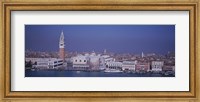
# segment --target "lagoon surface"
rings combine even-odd
[[[95,72],[94,70],[94,72],[82,71],[75,71],[61,70],[63,71],[55,70],[41,70],[37,71],[25,70],[25,77],[176,77],[173,75],[165,75],[161,74],[145,73],[141,74],[137,73],[125,73],[123,72],[115,73],[109,72],[111,73],[106,73],[102,71]]]

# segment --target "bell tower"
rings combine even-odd
[[[65,60],[65,49],[64,51],[65,47],[64,38],[64,34],[62,30],[60,37],[59,44],[59,57],[61,60],[62,58],[64,62]]]

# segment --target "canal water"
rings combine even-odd
[[[99,72],[95,72],[79,71],[70,71],[64,70],[60,71],[58,70],[41,70],[37,71],[25,70],[25,77],[176,77],[173,75],[165,75],[159,74],[145,73],[141,74],[137,73],[123,73],[125,72],[117,73],[111,73]]]

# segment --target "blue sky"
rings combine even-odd
[[[148,53],[154,53],[165,54],[169,51],[175,52],[175,25],[25,25],[25,50],[30,49],[36,51],[59,51],[59,39],[62,29],[65,37],[65,51],[89,52],[93,51],[99,52],[103,52],[104,49],[107,49],[108,52],[121,53],[139,53],[143,52]]]

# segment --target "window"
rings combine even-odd
[[[81,60],[80,61],[81,63]]]
[[[74,61],[77,62],[77,60]]]
[[[86,62],[86,60],[83,61]]]

